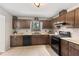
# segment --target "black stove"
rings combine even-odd
[[[52,35],[51,42],[51,46],[55,52],[59,55],[61,55],[61,45],[60,47],[61,42],[60,44],[61,40],[60,37],[58,35],[54,35],[53,37]]]

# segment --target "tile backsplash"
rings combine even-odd
[[[72,36],[78,37],[79,35],[79,28],[76,28],[72,30]]]
[[[78,37],[79,35],[79,28],[62,28],[58,30],[61,31],[67,31],[71,32],[71,36],[74,37]]]
[[[32,29],[17,29],[17,31],[16,29],[17,33],[20,33],[27,34],[32,32],[34,32],[30,30]],[[39,32],[43,33],[44,32],[48,32],[52,29],[43,29],[40,31]]]

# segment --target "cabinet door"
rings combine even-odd
[[[33,45],[37,45],[48,44],[48,39],[49,39],[48,35],[44,36],[46,35],[32,35],[32,43]]]
[[[19,27],[21,28],[25,28],[26,26],[26,21],[24,20],[19,20]]]
[[[69,56],[79,56],[79,45],[69,42]]]
[[[35,45],[40,44],[39,39],[38,40],[39,36],[35,35],[32,35],[32,45]]]
[[[19,22],[20,26],[20,28],[24,29],[29,28],[30,28],[30,21],[28,20],[19,20],[20,24]]]
[[[74,10],[69,12],[68,12],[66,16],[66,24],[67,22],[70,26],[68,27],[74,27],[74,23],[75,19]]]
[[[43,28],[46,29],[52,29],[52,21],[50,20],[44,20],[42,21],[43,23]]]
[[[49,36],[47,35],[42,35],[40,36],[41,38],[40,37],[41,41],[40,39],[41,44],[48,44],[49,42]]]
[[[28,21],[27,19],[26,24],[26,28],[30,28],[30,24],[31,24],[29,19]]]
[[[26,21],[24,20],[19,20],[20,24],[19,22],[20,26],[20,28],[26,28]]]
[[[14,16],[13,15],[12,24],[13,29],[16,29],[17,27],[17,18],[18,17]]]
[[[10,42],[11,47],[18,46],[23,46],[23,37],[21,36],[11,36],[11,41],[10,39],[11,44]]]
[[[79,8],[75,9],[75,27],[78,28],[79,28]]]
[[[58,21],[62,22],[66,22],[66,14],[64,14],[60,16],[59,17]]]
[[[63,15],[67,13],[67,11],[68,10],[64,9],[59,12],[59,16]]]
[[[69,54],[69,42],[64,40],[61,40],[61,55],[64,56],[68,56]]]

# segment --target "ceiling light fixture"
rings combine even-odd
[[[40,3],[35,3],[33,4],[37,7],[40,7]]]

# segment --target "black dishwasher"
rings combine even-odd
[[[31,45],[31,36],[29,35],[24,35],[23,38],[23,44],[24,46],[28,46]]]

